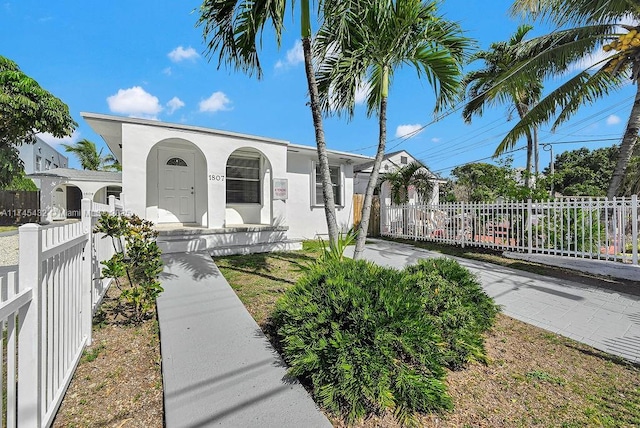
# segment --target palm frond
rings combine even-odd
[[[533,127],[548,123],[559,112],[558,116],[553,124],[554,128],[565,122],[583,104],[589,104],[619,88],[624,84],[624,79],[602,71],[594,73],[583,71],[552,91],[535,105],[514,127],[505,137],[496,150],[493,156],[497,156],[514,147],[519,139],[526,135],[527,131]]]

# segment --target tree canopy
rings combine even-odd
[[[33,79],[22,72],[16,63],[0,55],[0,147],[18,145],[24,142],[33,142],[36,134],[40,132],[45,132],[59,138],[70,135],[77,125],[69,113],[68,106],[59,99],[44,89]]]
[[[68,107],[59,99],[44,89],[34,80],[21,71],[16,63],[0,55],[0,187],[9,184],[15,176],[23,171],[23,165],[18,155],[17,146],[26,143],[34,143],[36,133],[44,132],[49,133],[56,137],[63,137],[71,134],[77,125],[69,113]]]

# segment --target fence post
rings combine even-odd
[[[527,203],[527,226],[528,248],[528,252],[530,255],[533,251],[532,232],[532,227],[533,223],[532,218],[532,200],[528,198]]]
[[[18,324],[18,377],[19,381],[18,396],[18,426],[31,427],[40,427],[42,422],[43,390],[42,386],[43,366],[42,331],[45,327],[42,321],[42,304],[43,292],[42,269],[40,257],[42,253],[42,243],[41,226],[31,223],[19,227],[19,291],[32,288],[32,299],[29,304],[20,310]]]
[[[466,223],[465,208],[464,201],[460,201],[461,211],[461,222],[462,220],[461,229],[461,247],[465,249],[466,227]]]
[[[87,235],[87,240],[83,249],[82,264],[82,273],[81,288],[82,292],[81,301],[81,317],[82,333],[87,339],[87,346],[91,345],[92,341],[92,314],[94,278],[93,265],[92,261],[93,255],[92,211],[91,213],[92,204],[91,200],[84,198],[81,202],[81,217],[83,234]]]
[[[638,265],[638,211],[638,195],[631,195],[632,227],[632,262],[634,265]]]
[[[114,195],[110,195],[108,199],[109,211],[110,214],[115,214],[116,212],[115,199],[116,199]]]

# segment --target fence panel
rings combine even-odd
[[[379,236],[380,232],[380,199],[378,195],[373,195],[367,235],[370,236]],[[355,227],[360,223],[362,216],[362,210],[365,195],[359,194],[353,194],[353,223]]]
[[[40,191],[20,191],[0,190],[0,226],[15,225],[19,225],[31,222],[37,222],[39,218],[40,198]]]
[[[449,203],[432,206],[420,205],[381,206],[381,232],[383,236],[438,242],[464,246],[468,245],[502,250],[551,254],[576,257],[584,257],[638,264],[638,199],[636,195],[629,198],[567,198],[550,201],[508,201],[493,203]]]

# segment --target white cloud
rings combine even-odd
[[[179,46],[171,51],[168,55],[171,61],[177,63],[186,60],[193,60],[198,59],[199,55],[194,48],[190,47],[186,48],[186,50],[183,46]]]
[[[81,134],[79,130],[74,130],[71,136],[67,136],[62,138],[55,138],[52,134],[48,133],[38,133],[37,135],[48,144],[53,147],[57,149],[62,144],[72,144],[77,142],[80,138]]]
[[[422,131],[423,126],[419,124],[407,124],[405,125],[399,125],[396,130],[395,136],[399,138],[404,137],[410,138],[416,135]]]
[[[606,124],[609,125],[615,125],[620,123],[621,121],[620,117],[616,115],[612,114],[613,115],[608,116],[606,120]]]
[[[441,138],[435,137],[430,140],[434,143],[439,143],[441,140]]]
[[[185,106],[185,103],[177,97],[174,96],[171,100],[169,100],[166,104],[169,108],[168,114],[172,114],[173,113],[177,110]]]
[[[296,41],[293,47],[287,51],[285,60],[278,60],[274,68],[278,69],[287,67],[291,67],[304,62],[304,57],[302,44],[300,40],[296,40]]]
[[[222,91],[218,91],[213,93],[210,97],[204,100],[199,103],[199,112],[211,112],[213,113],[218,111],[229,110],[231,102],[227,96]]]
[[[108,97],[107,102],[110,110],[115,113],[127,114],[128,116],[152,119],[157,119],[156,115],[163,109],[159,102],[158,98],[148,93],[142,87],[135,86],[127,89],[119,89],[117,94]]]
[[[170,76],[172,75],[172,71],[171,67],[166,67],[166,68],[162,70],[162,73],[168,76]]]

